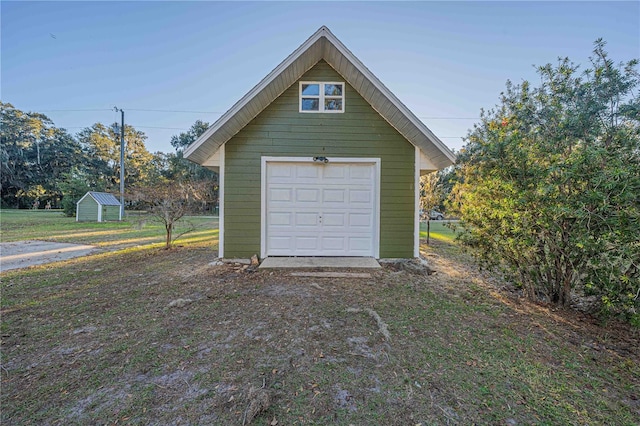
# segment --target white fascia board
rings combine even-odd
[[[192,144],[187,147],[184,151],[184,158],[189,159],[201,145],[222,127],[228,121],[247,105],[253,98],[270,84],[288,67],[293,63],[327,32],[327,28],[323,26],[291,54],[246,94],[224,114]],[[286,86],[285,89],[295,82],[295,80]]]
[[[357,57],[350,52],[348,48],[327,29],[327,38],[336,49],[353,64],[360,73],[373,84],[375,88],[383,94],[400,112],[406,116],[409,121],[428,137],[431,142],[453,163],[455,162],[455,156],[443,142],[420,120],[374,75]],[[322,55],[325,57],[329,55]]]
[[[76,204],[77,204],[77,207],[81,201],[82,202],[87,196],[90,196],[90,192],[87,192],[84,196],[80,197],[82,198],[78,200]]]

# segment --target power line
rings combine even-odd
[[[46,109],[44,110],[38,110],[38,112],[80,112],[99,111],[112,111],[112,109]]]
[[[158,129],[175,130],[179,130],[186,131],[190,129],[186,128],[167,127],[153,126],[145,126],[130,124],[133,127],[137,129]],[[69,129],[80,129],[89,128],[92,126],[60,126],[60,128]],[[455,139],[464,138],[464,136],[438,136],[439,139]]]
[[[154,109],[132,108],[128,108],[127,111],[149,112],[172,113],[202,114],[224,114],[224,112],[218,111],[207,111],[185,110]],[[481,117],[467,117],[445,116],[417,116],[421,119],[438,120],[479,120]],[[42,109],[37,111],[44,112],[78,112],[101,111],[112,111],[112,109],[106,109],[102,108],[98,109],[92,109],[87,108],[83,109]],[[10,109],[17,109],[15,108],[7,108]]]
[[[158,129],[177,130],[190,130],[187,128],[182,128],[168,127],[148,126],[142,126],[131,124],[132,127],[137,128],[143,128]]]
[[[151,112],[174,113],[181,113],[204,114],[223,114],[223,112],[215,111],[205,111],[183,110],[176,110],[154,109],[127,109],[127,111]],[[37,109],[38,112],[89,112],[112,111],[112,109],[101,108],[97,109],[86,108],[82,109]],[[7,109],[16,110],[20,109],[13,107],[15,108],[5,108]]]
[[[147,126],[131,124],[129,125],[137,129],[139,128],[144,129],[156,129],[175,130],[179,130],[186,131],[190,129],[186,128],[169,127],[153,126]],[[66,126],[62,125],[58,128],[67,129],[80,129],[91,128],[91,126]],[[464,136],[438,136],[439,139],[453,139],[464,138]]]
[[[419,116],[418,118],[424,119],[439,120],[477,120],[481,118],[477,117],[431,117]]]
[[[178,130],[190,130],[187,128],[165,127],[147,126],[142,126],[131,124],[129,125],[137,129],[140,128],[157,129]],[[81,129],[90,128],[93,126],[66,126],[60,125],[62,126],[58,126],[59,128],[68,129]]]
[[[223,114],[223,112],[213,111],[204,111],[182,110],[174,110],[154,109],[128,109],[128,111],[154,112],[173,113],[182,113],[205,114]]]
[[[207,111],[185,110],[154,109],[140,109],[128,108],[127,111],[149,112],[172,113],[204,114],[224,114],[224,112],[218,111]],[[453,116],[449,117],[445,116],[417,116],[421,119],[440,120],[476,120],[481,119],[478,117],[457,117]],[[41,112],[77,112],[100,111],[111,111],[111,109],[42,109]]]

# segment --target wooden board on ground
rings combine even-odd
[[[301,277],[329,278],[371,278],[371,274],[367,273],[358,273],[336,272],[295,272],[290,274],[290,276]]]

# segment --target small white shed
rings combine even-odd
[[[96,221],[98,222],[122,220],[121,213],[120,203],[114,195],[108,193],[89,191],[77,202],[76,217],[76,221]]]

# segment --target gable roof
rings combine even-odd
[[[455,156],[437,136],[420,120],[370,71],[334,36],[326,26],[323,26],[291,54],[224,114],[195,141],[184,150],[184,158],[197,163],[202,164],[217,151],[219,147],[229,140],[318,62],[323,59],[333,68],[394,128],[428,157],[435,166],[441,169],[453,164]]]
[[[89,191],[84,198],[88,195],[92,197],[98,204],[103,205],[120,206],[119,200],[113,195],[108,193],[100,192]]]

